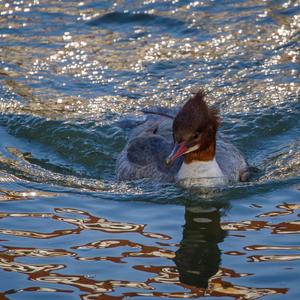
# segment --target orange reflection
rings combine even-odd
[[[292,214],[296,211],[294,210],[298,210],[300,209],[300,205],[299,204],[286,203],[276,206],[278,208],[282,210],[278,211],[274,211],[263,213],[257,216],[258,217],[274,217],[287,215]]]
[[[174,258],[175,256],[174,252],[172,251],[161,248],[154,246],[148,246],[138,243],[133,242],[126,240],[102,240],[102,241],[90,243],[89,244],[73,247],[75,249],[101,249],[106,248],[125,247],[129,247],[138,249],[138,251],[126,252],[122,252],[122,257],[118,257],[112,258],[105,257],[105,259],[111,260],[113,259],[117,262],[122,262],[121,259],[128,257],[155,257]],[[105,260],[104,257],[103,257],[88,258],[88,260]],[[87,260],[87,258],[84,259]]]
[[[300,233],[300,221],[293,221],[289,222],[284,222],[277,224],[272,225],[273,228],[272,233],[277,234],[295,234]]]
[[[270,261],[274,262],[287,261],[300,260],[300,255],[252,255],[254,256],[249,256],[249,261],[256,262],[261,262]]]
[[[224,278],[240,278],[254,275],[247,273],[240,273],[228,268],[220,267],[221,255],[218,245],[226,236],[225,227],[237,230],[259,230],[263,228],[273,229],[282,226],[282,223],[276,225],[265,222],[251,222],[229,223],[221,227],[220,218],[220,209],[212,207],[205,207],[186,207],[185,214],[185,222],[182,239],[179,245],[164,242],[171,237],[158,233],[144,233],[146,225],[112,221],[92,215],[84,211],[70,208],[62,209],[55,209],[55,213],[1,213],[0,218],[47,218],[61,223],[71,224],[76,228],[56,230],[48,233],[9,229],[1,229],[0,232],[4,234],[31,238],[48,239],[64,236],[68,234],[79,234],[84,230],[97,230],[111,234],[130,233],[141,234],[145,237],[159,239],[156,246],[143,244],[126,239],[103,239],[72,247],[72,251],[63,249],[47,249],[28,247],[14,247],[3,245],[0,254],[0,266],[1,270],[26,274],[31,281],[63,285],[75,288],[84,293],[80,298],[85,299],[123,299],[127,297],[197,298],[206,296],[223,297],[231,297],[239,299],[256,299],[266,295],[287,293],[288,289],[272,288],[261,288],[242,286],[225,281]],[[129,263],[131,258],[137,259],[142,258],[159,258],[169,263],[158,265],[135,264],[131,267],[138,272],[144,272],[148,274],[147,279],[143,281],[120,280],[114,279],[98,280],[79,274],[60,274],[57,270],[67,269],[67,264],[55,264],[49,263],[39,264],[19,262],[19,258],[59,258],[66,257],[82,262],[92,261],[100,265],[104,261],[111,263]],[[121,249],[119,256],[112,256],[82,257],[76,250],[86,250],[97,249]],[[277,255],[270,256],[254,255],[249,257],[249,261],[278,261],[300,259],[297,255]],[[28,292],[41,291],[64,292],[69,293],[73,290],[63,289],[45,289],[37,287],[21,289]],[[183,291],[171,292],[164,292],[159,290],[166,285],[174,285]],[[116,292],[121,288],[129,288],[138,289],[138,291],[125,291],[119,296],[110,295],[111,292]],[[245,248],[245,250],[263,250],[261,246],[256,245]],[[225,253],[231,255],[241,255],[245,253],[233,250]],[[10,293],[19,293],[21,290],[3,292],[3,299]],[[121,252],[124,247],[133,249]],[[176,252],[167,248],[176,247]]]
[[[167,240],[171,238],[163,234],[144,232],[145,226],[146,225],[121,222],[110,221],[104,218],[96,217],[86,212],[79,210],[67,208],[66,209],[58,208],[54,210],[58,213],[76,214],[80,216],[80,218],[61,217],[61,216],[55,214],[43,213],[0,213],[0,219],[6,217],[25,218],[47,218],[66,223],[74,225],[77,228],[71,229],[56,230],[49,233],[43,233],[30,231],[6,229],[0,229],[0,233],[10,235],[19,236],[42,239],[47,239],[72,234],[79,234],[83,230],[98,230],[103,232],[112,233],[126,233],[133,232],[141,234],[146,237],[157,239]]]
[[[225,230],[232,231],[258,231],[264,229],[271,229],[271,233],[276,234],[296,234],[300,232],[300,221],[282,222],[277,224],[269,223],[265,221],[243,221],[241,222],[226,222],[222,224],[222,228]]]

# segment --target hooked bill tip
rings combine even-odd
[[[167,158],[165,161],[166,166],[167,165],[170,165],[172,161],[171,159]]]

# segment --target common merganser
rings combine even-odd
[[[198,186],[211,187],[220,186],[239,181],[246,181],[249,176],[249,167],[244,157],[236,147],[217,133],[219,122],[218,111],[208,107],[204,99],[205,94],[201,89],[196,95],[190,98],[173,118],[165,113],[148,113],[146,120],[131,131],[128,141],[125,147],[118,157],[116,167],[117,178],[120,180],[132,180],[144,178],[149,178],[162,181],[176,182],[185,187]]]

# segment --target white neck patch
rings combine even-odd
[[[210,161],[196,161],[189,164],[183,163],[176,177],[176,181],[180,183],[183,181],[187,183],[183,185],[189,185],[188,182],[191,181],[195,186],[195,183],[200,186],[217,186],[226,184],[226,179],[219,166],[215,158]]]

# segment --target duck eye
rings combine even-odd
[[[196,132],[195,134],[194,132],[193,139],[197,139],[199,136],[200,135],[199,132]]]

